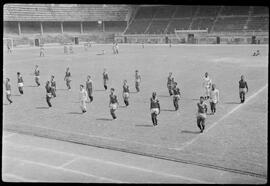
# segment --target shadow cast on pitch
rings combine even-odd
[[[56,89],[58,92],[58,90],[61,91],[68,91],[68,89]]]
[[[186,133],[195,134],[199,134],[201,132],[199,131],[194,131],[182,130],[181,133]]]
[[[36,109],[49,109],[51,107],[36,107]]]
[[[13,94],[15,95],[10,95],[13,96],[22,96],[19,94]]]
[[[132,92],[128,92],[131,94],[135,94],[139,92],[134,91]]]
[[[69,112],[66,114],[84,114],[81,112]]]
[[[105,89],[101,90],[102,89],[93,90],[96,92],[107,91]]]
[[[95,120],[102,121],[112,121],[114,119],[104,118],[98,118]]]
[[[224,104],[240,104],[240,102],[224,102]]]
[[[172,96],[166,95],[158,95],[158,97],[170,97]]]
[[[168,111],[172,112],[176,110],[168,109],[160,109],[160,111]]]
[[[191,100],[198,101],[200,100],[195,98],[194,100],[194,98]]]
[[[142,124],[140,125],[136,125],[134,126],[143,127],[153,127],[153,125],[146,125]]]

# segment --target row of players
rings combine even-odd
[[[216,105],[219,101],[219,91],[213,83],[207,72],[204,74],[203,82],[204,96],[201,96],[199,103],[197,103],[198,110],[197,115],[197,125],[202,133],[205,127],[205,122],[207,110],[207,106],[206,101],[209,100],[212,115],[216,112]],[[86,112],[86,104],[88,98],[91,104],[93,100],[93,82],[91,76],[87,76],[86,86],[80,84],[80,106],[83,114]],[[180,108],[178,103],[181,95],[180,90],[177,86],[177,82],[175,82],[171,72],[170,71],[167,81],[167,86],[169,95],[173,97],[173,104],[176,111]],[[150,106],[151,118],[154,126],[158,125],[157,117],[160,113],[160,105],[157,96],[156,92],[153,92],[150,101]],[[56,82],[52,74],[50,81],[47,81],[45,86],[46,92],[46,100],[49,107],[52,107],[51,99],[56,97]],[[117,97],[115,94],[115,89],[111,87],[109,98],[110,99],[109,106],[111,115],[114,120],[117,118],[115,113],[119,104]],[[245,95],[248,91],[248,86],[242,74],[239,84],[239,92],[241,103],[244,103],[245,99]],[[124,80],[123,87],[123,98],[126,108],[129,104],[129,88],[128,84],[126,80]],[[69,91],[71,90],[71,73],[67,67],[65,74],[64,80]],[[8,101],[12,104],[11,95],[11,87],[10,80],[8,77],[5,84],[6,86],[6,96]],[[137,69],[135,72],[135,87],[137,92],[140,92],[140,87],[141,77]],[[23,79],[21,73],[17,72],[18,87],[20,94],[23,94]],[[104,68],[103,77],[103,85],[105,90],[109,89],[108,88],[108,83],[109,79],[108,72]],[[39,78],[40,72],[38,66],[36,65],[34,73],[36,85],[40,86]]]

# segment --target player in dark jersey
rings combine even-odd
[[[123,89],[123,97],[125,105],[128,106],[129,104],[129,100],[128,102],[129,96],[129,87],[127,83],[127,80],[124,80]]]
[[[56,80],[55,82],[54,77],[52,74],[51,79],[51,92],[53,97],[56,97]]]
[[[150,104],[151,118],[154,126],[156,126],[158,123],[157,119],[157,115],[161,114],[160,113],[160,106],[158,98],[157,100],[156,92],[154,92],[153,91],[152,96],[150,99]]]
[[[167,86],[169,93],[170,97],[171,96],[173,95],[172,90],[172,85],[173,81],[172,72],[170,72],[167,80]]]
[[[23,82],[24,82],[20,72],[17,72],[18,85],[18,89],[21,95],[22,94],[24,93],[23,90]]]
[[[175,88],[173,90],[173,102],[175,109],[176,112],[179,108],[179,103],[178,103],[180,99],[180,94],[181,96],[180,91],[180,89],[179,88],[175,86]]]
[[[39,75],[40,77],[40,72],[38,68],[38,64],[37,66],[36,64],[34,73],[35,77],[35,81],[38,87],[39,85],[40,87],[39,79],[40,79]]]
[[[139,74],[139,73],[137,69],[135,72],[135,87],[137,92],[141,91],[140,90],[139,85],[140,87],[141,77]]]
[[[117,107],[119,104],[117,98],[117,97],[114,93],[115,89],[114,91],[114,88],[111,88],[111,92],[109,96],[110,100],[109,104],[110,112],[114,120],[116,120],[117,116],[116,118],[115,112],[117,108]]]
[[[10,104],[12,103],[11,96],[11,88],[10,79],[8,78],[6,78],[5,86],[6,90],[6,97]]]
[[[103,76],[103,82],[105,90],[107,90],[108,86],[107,88],[109,78],[108,75],[107,71],[105,70],[107,69],[104,69]]]
[[[45,86],[46,92],[46,101],[49,107],[52,107],[50,100],[51,100],[52,96],[51,90],[50,83],[51,82],[47,81]]]
[[[65,82],[66,80],[66,84],[67,86],[69,91],[71,91],[71,84],[70,86],[71,78],[71,73],[69,71],[69,67],[67,67],[64,79]]]
[[[241,75],[241,80],[239,82],[239,94],[241,103],[244,103],[245,99],[245,95],[248,91],[248,86],[246,81],[245,80],[243,75]]]
[[[200,101],[201,102],[197,103],[198,110],[197,115],[197,126],[199,127],[201,134],[205,128],[206,111],[207,106],[205,102],[204,101],[204,97],[202,96],[200,97]]]
[[[93,100],[93,80],[92,82],[91,77],[89,74],[87,77],[86,86],[86,90],[88,94],[88,96],[90,100],[91,103]]]

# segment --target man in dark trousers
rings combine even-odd
[[[116,120],[117,116],[116,118],[115,112],[117,108],[117,107],[119,104],[117,98],[117,97],[114,93],[115,89],[113,88],[111,88],[111,92],[109,96],[110,100],[109,104],[110,112],[114,120]]]
[[[205,102],[204,101],[204,97],[202,96],[201,95],[199,103],[197,103],[198,110],[197,115],[197,126],[199,127],[201,134],[205,128],[205,124],[206,116],[207,106]]]
[[[50,100],[51,100],[52,96],[51,90],[50,83],[51,82],[47,81],[45,86],[46,92],[46,101],[49,107],[52,107]]]
[[[243,75],[241,75],[241,80],[239,82],[239,94],[241,103],[244,103],[245,99],[245,95],[248,91],[248,86],[246,81],[245,80]]]
[[[88,96],[90,100],[91,103],[93,100],[93,94],[92,96],[93,92],[93,80],[92,82],[91,77],[89,74],[87,77],[86,86],[86,90],[88,94]]]
[[[154,92],[153,91],[152,96],[150,99],[150,104],[151,118],[154,126],[156,126],[158,123],[157,119],[157,115],[161,114],[160,113],[160,106],[158,98],[157,100],[156,92]]]

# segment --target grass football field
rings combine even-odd
[[[85,51],[82,45],[74,48],[74,54],[64,54],[63,47],[51,47],[45,48],[45,57],[39,57],[39,48],[27,48],[15,49],[12,54],[4,53],[3,76],[11,78],[13,104],[9,105],[3,87],[3,129],[34,135],[130,152],[221,169],[261,177],[267,177],[267,155],[268,69],[268,45],[175,45],[170,48],[166,45],[145,45],[145,49],[138,45],[119,45],[120,55],[113,55],[111,45],[101,45],[97,44]],[[213,115],[207,115],[205,132],[201,134],[196,125],[196,104],[203,93],[202,78],[207,71],[220,92],[220,102],[217,106],[217,113]],[[85,84],[87,75],[91,75],[94,82],[94,101],[87,104],[87,110],[86,114],[81,114],[79,102],[79,84]],[[109,88],[115,87],[120,106],[116,112],[118,119],[112,122],[108,106],[109,102],[109,90],[104,92],[102,74],[104,68],[108,70],[109,80]],[[166,84],[169,71],[172,72],[181,92],[180,111],[174,111],[172,99],[168,94]],[[158,125],[154,127],[151,121],[149,107],[152,91],[156,91],[161,105],[161,112],[158,118]],[[55,76],[57,87],[57,97],[51,100],[53,107],[48,109],[45,97],[45,82],[50,79],[51,74]],[[238,82],[242,73],[246,78],[249,88],[245,104],[239,104]],[[124,107],[122,95],[122,83],[125,78],[130,86],[130,106]],[[70,67],[72,77],[72,91],[67,91],[64,79],[66,67]],[[17,84],[16,72],[21,72],[24,80],[24,95],[19,95]],[[139,70],[142,80],[139,94],[135,90],[134,76],[136,69]],[[35,65],[39,65],[41,86],[36,88],[33,74]],[[261,55],[255,57],[251,54],[256,50],[260,50]],[[105,55],[97,55],[102,49],[106,51]]]

